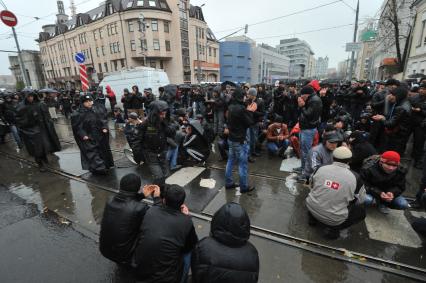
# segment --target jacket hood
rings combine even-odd
[[[406,99],[408,94],[408,90],[404,87],[397,87],[397,88],[392,90],[391,93],[393,95],[396,97],[396,103],[399,104],[404,100]]]
[[[108,84],[106,87],[106,91],[107,93],[111,92],[111,88]]]
[[[318,80],[313,80],[309,83],[309,87],[310,85],[315,91],[319,91],[321,88]]]
[[[228,246],[241,246],[245,244],[248,240],[250,236],[250,221],[248,216],[246,212],[239,204],[235,203],[228,203],[224,205],[214,214],[211,225],[211,236],[220,242]]]

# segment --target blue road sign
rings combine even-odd
[[[85,60],[85,55],[83,53],[79,52],[80,53],[76,53],[75,56],[75,61],[80,64],[83,64]]]

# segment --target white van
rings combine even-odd
[[[143,93],[143,89],[147,88],[151,88],[155,96],[158,97],[158,87],[169,85],[169,80],[167,74],[164,70],[147,67],[137,67],[134,69],[124,70],[110,73],[105,76],[99,85],[103,88],[103,92],[106,96],[106,86],[109,85],[114,92],[116,96],[117,100],[117,107],[123,108],[121,101],[123,91],[126,87],[130,92],[132,91],[131,87],[135,85],[138,86],[140,92]]]

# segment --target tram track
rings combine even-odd
[[[387,260],[365,254],[334,247],[296,237],[257,226],[251,224],[251,235],[269,241],[315,254],[321,256],[361,266],[415,280],[426,282],[426,269],[390,260]],[[80,176],[75,175],[48,166],[47,169],[51,173],[89,185],[92,187],[113,193],[118,193],[118,190],[87,181]],[[23,157],[0,150],[1,155],[14,160],[26,163],[32,166],[38,166],[35,162]],[[213,215],[206,213],[197,213],[191,212],[191,215],[198,220],[210,223]],[[261,174],[252,174],[250,175],[267,178],[273,178],[273,177]],[[207,168],[222,170],[224,169],[213,166],[208,166]],[[285,180],[281,178],[276,177],[277,180]],[[153,203],[147,200],[143,200],[149,203]],[[112,151],[121,152],[117,150]]]

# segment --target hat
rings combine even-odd
[[[283,84],[284,86],[285,83],[282,79],[281,81],[280,79],[279,84]]]
[[[343,160],[352,158],[352,153],[350,149],[345,146],[341,146],[337,148],[333,151],[333,157],[340,160]]]
[[[300,92],[301,95],[308,94],[310,95],[314,93],[314,89],[310,86],[306,86],[302,88]]]
[[[392,151],[385,151],[380,157],[381,161],[385,163],[396,164],[394,165],[399,165],[400,161],[400,156],[398,152]]]
[[[293,81],[290,81],[286,84],[290,87],[295,87],[296,85],[296,81],[292,80]]]
[[[319,91],[321,88],[318,80],[312,80],[309,84],[315,91]]]
[[[131,112],[128,117],[135,120],[138,119],[138,114],[134,112]]]
[[[138,192],[141,186],[141,178],[137,175],[133,173],[132,173],[125,175],[120,181],[120,191],[133,192]]]
[[[395,79],[388,79],[385,83],[386,86],[393,85],[400,86],[400,81],[399,81]]]
[[[329,142],[332,143],[337,143],[342,141],[342,139],[334,130],[333,132],[329,132],[324,134],[324,140]]]
[[[255,96],[256,98],[257,94],[257,90],[254,88],[250,88],[248,91],[248,95],[253,96]]]
[[[81,103],[83,103],[90,100],[91,101],[93,101],[93,99],[91,95],[89,94],[85,94],[81,96],[80,99]]]

